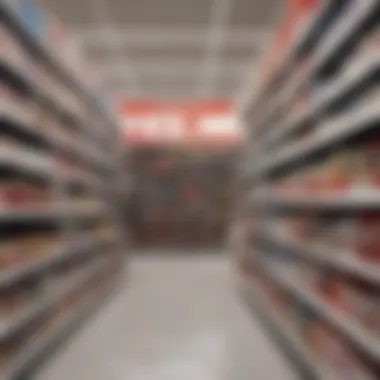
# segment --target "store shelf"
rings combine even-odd
[[[34,87],[30,79],[26,73],[22,71],[22,68],[15,66],[13,62],[9,60],[3,54],[0,57],[0,79],[4,82],[12,86],[16,86],[17,89],[23,92],[28,94],[32,94]]]
[[[85,237],[79,241],[72,243],[67,246],[60,242],[57,247],[51,249],[53,250],[47,253],[41,257],[41,259],[28,263],[23,264],[11,270],[0,271],[0,288],[3,288],[11,286],[27,278],[33,277],[54,267],[64,261],[80,257],[83,252],[89,249],[94,249],[98,243],[91,237]]]
[[[46,301],[38,302],[28,307],[20,312],[17,312],[15,316],[10,317],[5,321],[0,322],[0,343],[3,342],[11,337],[19,331],[31,324],[34,321],[38,320],[46,311],[50,303],[51,302],[44,300]]]
[[[115,286],[111,282],[112,288],[109,284],[104,291],[99,294],[93,294],[85,298],[77,311],[63,317],[49,326],[46,326],[36,337],[32,338],[25,345],[17,357],[13,360],[9,366],[1,375],[1,380],[16,380],[21,379],[37,369],[44,356],[51,354],[57,347],[61,343],[71,335],[81,324],[85,319],[95,312],[101,303]],[[72,283],[59,295],[51,307],[65,296],[65,297],[84,287],[93,278],[102,271],[102,266],[90,268],[79,280]]]
[[[253,248],[256,254],[245,252],[239,263],[247,272],[254,261],[260,267],[256,269],[283,291],[284,303],[288,300],[295,327],[312,331],[316,313],[322,324],[329,327],[331,338],[347,345],[348,352],[352,352],[352,371],[375,377],[373,365],[380,362],[380,342],[359,320],[339,310],[338,305],[332,305],[309,284],[305,276],[297,278],[296,273],[303,268],[322,274],[328,283],[331,275],[335,285],[349,288],[363,294],[369,308],[373,305],[373,317],[377,319],[375,303],[380,293],[380,269],[378,260],[368,261],[358,253],[350,234],[355,234],[355,241],[361,243],[361,250],[370,256],[379,242],[376,235],[380,224],[380,193],[377,188],[376,149],[379,141],[380,109],[379,91],[380,63],[378,51],[380,2],[376,0],[327,2],[312,15],[307,26],[290,47],[278,69],[254,102],[246,99],[242,117],[247,124],[251,123],[251,135],[242,158],[240,178],[242,194],[241,204],[250,212],[241,215],[237,224],[246,236],[241,244]],[[300,240],[285,232],[301,229],[309,232],[306,240]],[[279,308],[267,313],[280,321],[289,313]],[[340,373],[341,362],[333,357],[331,361]],[[320,347],[329,351],[331,343],[320,341]],[[339,171],[340,165],[352,164],[353,168]],[[329,236],[336,223],[337,235]],[[289,298],[297,299],[296,307]],[[330,358],[320,358],[327,364]],[[260,228],[252,230],[252,223]],[[352,305],[355,310],[363,305]],[[341,189],[345,182],[348,188]]]
[[[378,99],[374,99],[373,101],[364,103],[357,106],[331,121],[325,123],[316,131],[310,136],[306,142],[290,144],[268,158],[254,171],[251,180],[257,180],[269,174],[275,170],[283,168],[295,162],[303,162],[307,164],[307,159],[314,155],[339,143],[355,137],[363,133],[367,133],[376,129],[380,120],[380,103]]]
[[[323,246],[310,242],[298,242],[288,236],[280,233],[273,228],[267,227],[272,232],[266,231],[261,233],[262,237],[267,241],[274,245],[280,251],[284,251],[287,255],[292,255],[305,261],[314,263],[324,268],[326,268],[361,279],[380,286],[380,267],[374,263],[366,262],[358,258],[355,253],[345,250],[333,249],[327,245]]]
[[[86,206],[72,206],[72,216],[78,219],[93,219],[101,217],[107,215],[108,208],[103,204],[99,203],[95,203],[97,204]]]
[[[299,131],[307,123],[316,118],[328,108],[335,104],[344,97],[355,92],[359,88],[362,83],[367,81],[379,74],[380,70],[380,58],[376,55],[369,57],[365,57],[357,63],[346,74],[341,76],[324,87],[309,107],[304,107],[302,111],[292,117],[289,121],[272,129],[264,139],[263,144],[267,146],[278,144],[283,140]]]
[[[63,217],[67,218],[88,219],[97,218],[107,214],[107,207],[101,203],[83,207],[84,206],[77,206],[70,203],[63,203],[57,206],[53,205],[48,207],[30,207],[19,209],[4,209],[0,210],[0,224],[23,222],[31,223],[32,222],[58,220]]]
[[[71,170],[64,173],[62,177],[67,184],[82,187],[95,192],[96,193],[100,193],[111,186],[106,183],[99,178],[95,175],[88,173],[76,172]]]
[[[40,125],[37,125],[23,108],[22,105],[17,105],[9,101],[4,100],[0,106],[0,122],[2,126],[8,128],[8,130],[14,130],[26,136],[28,142],[28,137],[42,142],[49,146],[59,150],[71,152],[73,151],[73,142],[64,136],[64,133],[60,134]],[[76,150],[81,156],[84,154],[83,147],[80,150],[79,145]],[[75,141],[76,146],[81,144]]]
[[[80,184],[97,192],[110,186],[107,182],[103,181],[100,176],[86,172],[73,172],[75,171],[62,172],[50,157],[52,157],[44,153],[35,153],[21,148],[13,149],[0,146],[0,168],[4,168],[11,169],[17,172],[40,177],[53,181],[54,180],[62,179],[67,182]],[[102,167],[104,166],[96,165]]]
[[[3,2],[0,5],[0,15],[4,18],[5,22],[24,42],[32,54],[40,58],[43,62],[49,66],[61,81],[75,92],[83,102],[89,106],[92,111],[97,117],[97,121],[110,127],[106,129],[95,128],[93,124],[88,121],[81,120],[79,116],[57,97],[55,93],[50,94],[45,91],[17,68],[12,67],[4,62],[4,75],[8,77],[8,81],[13,83],[17,82],[17,87],[22,87],[25,92],[32,94],[34,99],[52,111],[60,119],[68,124],[82,134],[95,145],[105,151],[101,156],[97,155],[98,160],[101,157],[103,162],[106,154],[109,154],[109,147],[118,143],[117,138],[119,133],[116,118],[111,116],[111,112],[86,90],[77,78],[73,77],[46,48],[29,33],[27,29],[20,22],[18,18],[7,4]]]
[[[283,289],[319,315],[331,326],[340,333],[347,339],[357,348],[377,362],[380,362],[380,345],[377,338],[373,336],[370,332],[360,325],[358,321],[351,317],[346,315],[328,304],[324,301],[316,294],[312,290],[308,290],[305,284],[301,284],[285,275],[263,268],[267,276],[279,286]]]
[[[259,196],[254,194],[251,198],[253,206],[258,209],[265,209],[281,211],[305,211],[325,213],[332,212],[355,212],[380,210],[380,192],[369,189],[363,190],[352,191],[345,193],[341,192],[335,194],[319,196],[297,194],[293,196],[289,195],[282,195],[279,193],[269,191],[265,194]]]
[[[297,34],[285,54],[284,57],[260,94],[254,101],[251,101],[252,93],[248,92],[240,111],[243,116],[250,110],[257,110],[257,107],[261,105],[262,99],[266,99],[271,96],[284,81],[293,71],[294,67],[298,60],[299,53],[307,43],[311,40],[318,30],[320,39],[324,35],[324,31],[319,30],[324,19],[326,19],[334,2],[330,0],[325,0],[318,8],[318,10],[309,17]]]
[[[17,83],[16,87],[21,88],[35,101],[41,106],[48,109],[59,119],[65,122],[65,128],[74,129],[84,134],[88,132],[73,111],[58,98],[55,93],[50,94],[45,92],[41,86],[37,83],[35,83],[17,67],[13,67],[6,62],[0,59],[0,68],[3,72],[4,82],[7,83],[12,88],[15,83]],[[28,123],[27,118],[22,118],[26,111],[15,110],[15,108],[8,101],[6,105],[2,102],[2,112],[9,118],[7,120],[23,122],[24,126]],[[46,133],[51,139],[54,137],[48,130]],[[40,135],[46,135],[40,131]]]
[[[9,128],[15,129],[16,131],[50,146],[57,149],[68,153],[78,158],[82,161],[89,163],[93,166],[110,172],[114,171],[114,163],[99,149],[86,142],[84,138],[72,139],[65,137],[63,133],[60,135],[55,132],[51,132],[47,130],[43,130],[38,126],[33,124],[23,110],[16,107],[10,103],[1,102],[0,111],[0,124]]]
[[[48,268],[54,263],[56,259],[60,258],[68,253],[67,248],[60,247],[52,250],[55,251],[47,258],[43,258],[32,263],[24,264],[13,269],[0,272],[0,287],[2,288],[11,286],[26,278],[35,276],[44,271]]]
[[[350,49],[345,48],[349,45],[353,44],[354,38],[363,28],[368,23],[375,23],[376,17],[379,11],[379,3],[375,0],[364,0],[355,3],[340,16],[336,25],[327,34],[318,46],[316,51],[311,59],[309,64],[292,76],[290,81],[287,82],[265,109],[263,116],[257,127],[258,133],[262,132],[273,114],[277,113],[280,108],[285,107],[292,102],[296,94],[313,78],[325,69],[332,61],[338,57],[340,61],[345,59]]]
[[[339,60],[343,60],[347,56],[341,53],[347,43],[352,44],[355,39],[362,31],[363,27],[368,23],[375,23],[378,15],[379,8],[379,4],[377,0],[361,0],[361,1],[351,3],[345,11],[343,16],[338,21],[330,31],[325,39],[323,39],[312,61],[312,66],[311,70],[313,74],[317,74],[321,71],[335,58],[339,56]]]
[[[31,123],[25,112],[20,108],[17,107],[9,102],[2,100],[2,104],[0,106],[0,124],[4,130],[9,130],[13,132],[17,132],[17,134],[25,136],[25,140],[29,141],[30,139],[40,141],[49,145],[53,146],[57,144],[53,138],[49,133],[44,133],[36,126]]]
[[[301,374],[301,378],[307,380],[339,380],[333,373],[322,365],[316,357],[312,354],[295,329],[289,323],[285,323],[283,319],[278,317],[276,311],[269,304],[264,294],[259,290],[259,286],[254,284],[253,281],[247,279],[240,282],[243,296],[247,303],[254,313],[258,316],[264,327],[269,333],[278,343],[285,355]]]
[[[0,224],[12,223],[23,222],[29,222],[49,221],[60,218],[65,215],[67,215],[67,211],[65,205],[57,206],[52,206],[46,207],[39,207],[39,206],[15,209],[6,208],[0,209]]]
[[[0,167],[5,168],[10,168],[19,172],[28,174],[32,174],[43,177],[48,178],[53,178],[56,174],[55,166],[49,156],[41,154],[37,154],[33,152],[25,150],[19,149],[6,148],[1,143],[0,148]]]
[[[16,13],[13,10],[10,5],[5,2],[0,2],[0,13],[6,24],[11,28],[14,33],[18,35],[30,50],[47,64],[63,82],[75,91],[91,108],[95,109],[102,114],[109,123],[113,125],[113,121],[109,117],[108,112],[103,105],[101,105],[89,91],[90,90],[84,88],[84,85],[80,83],[79,79],[64,66],[46,47],[42,45],[42,42],[36,39],[23,24]]]
[[[121,175],[121,157],[116,157],[119,147],[117,123],[105,107],[93,96],[48,47],[29,30],[26,11],[21,20],[13,9],[14,1],[0,1],[0,15],[6,46],[10,52],[20,52],[21,61],[13,61],[5,56],[0,59],[0,74],[6,98],[0,105],[0,122],[5,140],[0,147],[1,189],[0,224],[2,228],[2,250],[8,255],[16,246],[17,260],[3,260],[0,272],[0,291],[6,292],[9,302],[18,302],[18,295],[25,295],[27,307],[18,310],[9,318],[6,312],[0,314],[0,338],[3,356],[0,372],[0,380],[18,380],[30,378],[29,370],[36,367],[45,355],[53,351],[59,340],[64,339],[92,310],[104,294],[93,294],[87,285],[96,275],[102,275],[102,282],[115,282],[121,271],[116,272],[117,266],[121,267],[119,251],[123,251],[122,242],[116,232],[121,230],[121,221],[114,211],[118,195],[111,193]],[[27,291],[32,283],[38,285],[38,293],[44,300],[38,300]],[[75,295],[81,292],[84,302],[77,311]],[[28,252],[28,242],[34,250],[40,248],[42,252]]]

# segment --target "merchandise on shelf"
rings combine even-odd
[[[217,246],[221,244],[231,210],[232,202],[234,198],[234,187],[232,183],[231,162],[235,153],[233,151],[222,154],[215,152],[203,153],[204,157],[198,158],[196,152],[186,149],[173,150],[162,148],[136,148],[130,158],[131,170],[135,176],[133,194],[129,200],[127,212],[135,237],[135,241],[139,244],[150,244],[170,246]]]
[[[40,235],[23,236],[17,239],[3,242],[0,246],[0,266],[1,270],[16,269],[22,267],[24,267],[30,263],[50,257],[54,254],[54,249],[56,248],[59,241],[56,237],[52,237],[38,234]]]
[[[123,266],[120,257],[122,246],[116,231],[120,230],[120,222],[116,212],[120,147],[116,124],[92,96],[45,44],[41,31],[41,16],[28,21],[28,15],[40,15],[38,9],[29,2],[22,2],[22,12],[17,14],[19,2],[11,9],[6,1],[0,4],[2,23],[0,30],[0,64],[1,68],[0,97],[2,102],[0,108],[1,135],[0,152],[0,221],[1,225],[0,254],[0,372],[3,380],[32,377],[31,372],[51,348],[56,346],[110,291]],[[100,137],[99,131],[108,138]]]
[[[375,380],[379,378],[380,358],[379,354],[380,256],[380,223],[379,170],[378,166],[380,117],[378,106],[380,99],[379,82],[380,62],[378,58],[380,7],[379,1],[351,1],[343,2],[325,2],[321,10],[312,15],[312,22],[284,57],[289,57],[272,77],[256,102],[247,103],[251,108],[243,115],[248,126],[252,128],[252,138],[247,145],[247,154],[243,154],[245,173],[241,203],[250,208],[250,220],[254,220],[257,228],[236,243],[237,257],[243,269],[238,272],[248,275],[272,305],[272,309],[264,311],[270,319],[272,313],[276,314],[274,320],[285,321],[277,327],[290,350],[295,353],[303,378],[323,379],[327,378]],[[239,219],[234,223],[242,231],[249,230],[245,211],[238,210]],[[300,351],[296,346],[300,337],[302,342]],[[252,158],[251,151],[260,152]],[[331,376],[325,375],[326,367]],[[250,249],[241,248],[249,245]]]

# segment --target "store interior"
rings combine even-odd
[[[380,380],[380,178],[378,164],[380,153],[380,4],[379,0],[0,0],[0,207],[0,380],[267,380]]]

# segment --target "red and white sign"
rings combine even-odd
[[[185,102],[173,103],[138,101],[122,103],[121,109],[122,117],[125,123],[125,136],[127,144],[137,145],[146,144],[183,145],[229,146],[239,144],[242,140],[242,132],[238,124],[236,114],[231,104],[225,101]]]

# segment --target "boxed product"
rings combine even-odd
[[[357,218],[353,217],[322,217],[313,221],[314,228],[309,239],[321,248],[327,247],[329,252],[338,255],[344,254],[345,255],[352,255],[354,252],[354,247],[356,242],[358,230],[357,227]]]
[[[350,291],[350,288],[341,276],[337,274],[332,273],[328,273],[322,276],[317,288],[318,292],[323,299],[334,308],[341,311],[346,314],[351,315],[355,315],[355,307],[348,296]]]
[[[351,161],[349,152],[341,152],[335,154],[327,159],[321,164],[316,166],[311,184],[309,190],[318,195],[328,195],[345,192],[349,188],[350,180]]]
[[[51,201],[52,195],[50,191],[42,187],[31,184],[18,180],[9,180],[5,182],[0,182],[0,207],[4,210],[13,210],[30,206],[47,207]]]
[[[370,369],[365,366],[357,355],[352,351],[347,343],[339,337],[320,320],[316,320],[307,327],[306,338],[306,342],[314,354],[329,368],[340,378],[347,380],[375,380],[375,376],[371,373]]]
[[[319,284],[318,290],[324,301],[340,312],[349,316],[364,326],[372,336],[376,336],[380,338],[380,296],[379,292],[362,286],[353,280],[351,281],[345,280],[336,275],[326,275]]]
[[[351,169],[353,173],[352,176],[352,184],[351,186],[353,190],[359,189],[360,190],[365,190],[371,193],[378,191],[380,188],[380,149],[380,137],[374,137],[369,141],[360,145],[355,152],[355,161],[354,161]]]
[[[307,166],[303,169],[288,177],[284,180],[279,182],[278,186],[281,193],[293,196],[301,195],[318,196],[329,195],[339,193],[343,193],[349,189],[351,172],[351,159],[350,152],[342,151],[316,164]]]
[[[366,213],[358,216],[357,227],[357,231],[356,244],[353,246],[358,256],[365,261],[378,264],[380,265],[380,213],[372,212],[374,213]]]
[[[17,237],[17,240],[10,240],[5,242],[0,245],[0,271],[19,266],[31,261],[54,254],[54,248],[58,242],[54,236],[50,237],[34,235],[30,236]]]
[[[9,319],[11,317],[15,316],[15,314],[23,312],[35,302],[39,302],[43,299],[45,291],[38,283],[33,284],[22,284],[15,288],[10,289],[0,292],[0,322],[6,323]]]
[[[345,296],[348,300],[348,301],[352,306],[354,316],[368,331],[371,336],[380,339],[380,300],[380,296],[378,292],[367,292],[362,289],[351,287],[347,287]]]
[[[287,195],[291,196],[304,195],[306,188],[307,179],[309,174],[309,168],[305,169],[299,170],[293,174],[291,174],[284,179],[276,183],[276,189],[280,194]]]

